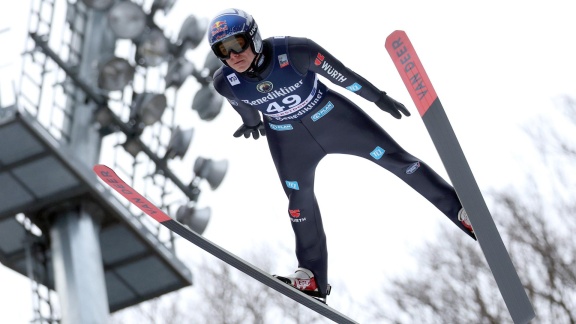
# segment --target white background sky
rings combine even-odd
[[[219,1],[201,2],[178,1],[170,15],[169,32],[175,34],[188,14],[209,18],[222,9],[235,6],[252,13],[259,25],[263,37],[282,35],[309,37],[336,56],[346,65],[407,106],[413,116],[396,120],[356,95],[327,83],[360,105],[374,118],[406,149],[432,166],[447,179],[446,174],[413,103],[384,47],[385,38],[397,28],[406,31],[421,59],[451,121],[481,189],[516,187],[523,183],[526,171],[543,172],[534,161],[538,155],[518,126],[538,115],[551,111],[562,94],[576,95],[575,4],[571,1],[478,1],[474,2],[440,1],[292,1],[268,5],[261,1]],[[336,283],[345,282],[352,296],[360,299],[378,289],[378,283],[412,268],[411,251],[434,237],[437,226],[452,226],[450,222],[430,204],[386,171],[365,160],[344,156],[328,156],[317,169],[316,190],[328,239],[330,281],[334,286],[333,295],[338,295]],[[212,207],[212,218],[204,236],[235,254],[245,255],[264,246],[293,248],[293,235],[286,211],[287,201],[270,158],[265,140],[234,139],[231,135],[241,123],[237,115],[227,103],[218,117],[212,122],[201,122],[190,108],[193,91],[181,91],[178,109],[184,116],[182,125],[196,127],[195,137],[185,161],[174,165],[181,174],[190,174],[194,157],[199,155],[215,159],[229,159],[230,166],[222,186],[213,192],[205,188],[198,204]],[[0,323],[28,323],[32,318],[29,280],[0,265]],[[0,35],[2,46],[2,62],[16,62],[24,37],[28,12],[26,3],[2,11],[0,26],[12,26],[11,36]],[[183,259],[191,262],[207,255],[191,244],[181,242],[179,250]],[[296,267],[295,258],[286,258],[283,251],[275,270],[279,273],[291,273]],[[208,48],[205,41],[197,50],[198,64],[202,63]],[[13,70],[5,67],[0,72],[4,78]],[[184,85],[192,90],[195,84],[191,80]]]

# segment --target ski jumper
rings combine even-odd
[[[456,225],[470,235],[457,218],[457,213],[462,207],[454,189],[425,163],[407,152],[380,126],[353,102],[336,92],[331,91],[318,79],[319,75],[373,103],[382,95],[375,86],[345,66],[328,52],[313,41],[305,38],[287,37],[275,37],[264,40],[264,66],[260,73],[239,73],[227,66],[221,67],[214,75],[214,85],[216,90],[225,97],[240,115],[245,125],[252,126],[258,124],[263,116],[268,144],[280,181],[289,200],[287,212],[295,235],[298,266],[311,270],[315,276],[321,292],[326,293],[328,264],[326,238],[319,209],[314,192],[315,169],[322,158],[329,154],[348,154],[368,159],[396,175],[434,205]]]

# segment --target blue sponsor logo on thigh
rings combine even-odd
[[[299,190],[299,186],[297,181],[290,181],[286,180],[285,182],[287,187],[291,189],[298,190]]]
[[[378,146],[369,154],[373,157],[373,158],[377,160],[381,159],[385,152],[386,151],[382,148]]]

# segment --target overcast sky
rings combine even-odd
[[[384,47],[385,38],[397,28],[406,31],[420,57],[453,126],[482,191],[517,186],[525,179],[526,170],[539,173],[537,155],[519,126],[541,114],[552,111],[562,94],[576,96],[575,4],[571,1],[478,1],[474,2],[440,1],[359,1],[349,2],[296,0],[267,7],[263,1],[220,1],[202,2],[178,1],[169,16],[168,34],[176,34],[188,14],[209,18],[222,9],[235,6],[250,12],[258,22],[263,37],[282,35],[309,37],[332,53],[346,65],[407,106],[413,116],[396,120],[356,95],[326,83],[359,104],[375,119],[408,151],[428,163],[447,179],[446,174],[413,103]],[[378,289],[366,282],[379,283],[412,267],[411,250],[434,238],[437,226],[453,226],[439,211],[403,183],[369,161],[347,156],[328,156],[317,168],[316,191],[328,239],[330,282],[345,282],[352,295],[360,299]],[[293,248],[293,235],[286,211],[287,201],[270,158],[265,140],[234,139],[231,135],[240,124],[240,119],[228,104],[213,122],[200,121],[190,108],[192,90],[182,94],[177,108],[183,116],[182,125],[196,127],[194,142],[185,160],[174,166],[189,174],[195,156],[229,160],[230,166],[222,186],[215,191],[204,190],[198,204],[212,207],[212,218],[204,236],[234,253],[243,254],[266,245]],[[0,323],[28,323],[32,317],[30,283],[27,279],[0,265]],[[12,46],[4,46],[0,63],[14,62],[21,49],[28,13],[25,5],[1,12],[0,30],[7,26],[13,27],[10,35],[0,35],[0,42],[11,42]],[[179,251],[185,260],[192,261],[204,253],[189,243],[179,242]],[[278,273],[291,273],[296,267],[295,257],[278,260]],[[196,50],[201,65],[208,49],[206,41]],[[2,68],[2,79],[11,73],[17,76],[13,68]],[[191,89],[196,85],[191,81],[184,84]]]

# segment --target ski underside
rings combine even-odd
[[[478,241],[514,323],[527,323],[535,317],[535,313],[487,206],[443,107],[405,31],[397,30],[387,37],[385,46],[404,82],[416,106],[464,208],[468,215]]]
[[[284,283],[258,268],[224,249],[191,230],[181,223],[173,219],[149,201],[125,182],[110,168],[104,165],[94,165],[93,169],[97,176],[131,203],[148,215],[173,232],[209,253],[260,282],[333,321],[337,323],[349,324],[358,323],[325,304]]]

